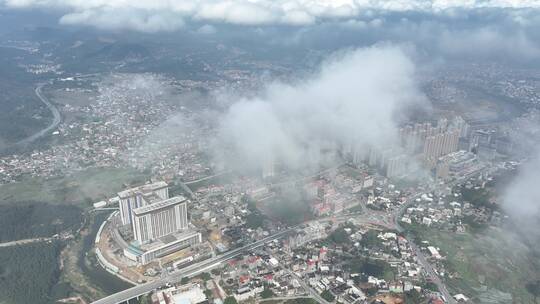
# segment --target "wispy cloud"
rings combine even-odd
[[[339,20],[353,19],[360,16],[368,16],[376,12],[401,12],[412,11],[439,14],[459,14],[459,10],[468,10],[490,8],[540,8],[540,2],[535,0],[455,0],[451,1],[441,0],[413,0],[409,1],[393,0],[386,1],[364,0],[140,0],[136,1],[110,0],[0,0],[0,4],[9,8],[32,8],[55,9],[67,12],[59,21],[63,24],[78,24],[92,26],[103,29],[129,29],[148,32],[169,31],[181,28],[186,20],[195,21],[251,25],[277,24],[294,25],[309,25],[328,20]]]

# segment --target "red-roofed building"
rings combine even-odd
[[[250,256],[247,261],[247,263],[251,264],[256,263],[260,260],[260,257],[258,256]]]
[[[309,271],[310,272],[315,270],[316,268],[316,261],[309,259],[307,262],[307,271]]]
[[[312,209],[315,216],[319,216],[330,213],[330,207],[322,203],[321,203],[314,205]]]
[[[326,259],[326,255],[328,250],[327,249],[326,247],[322,247],[319,252],[319,260],[321,261]]]
[[[244,284],[250,281],[250,277],[247,275],[243,275],[239,277],[239,280],[240,284]]]
[[[436,298],[432,298],[429,303],[432,304],[445,304],[445,303],[441,298],[435,297]]]

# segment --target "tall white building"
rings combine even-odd
[[[188,228],[187,205],[187,200],[183,197],[179,196],[168,199],[148,204],[148,205],[137,208],[133,210],[133,231],[135,240],[142,244],[155,240],[159,238]]]
[[[265,159],[263,164],[262,165],[262,176],[264,179],[269,178],[271,178],[275,176],[275,162],[273,157],[269,156],[268,155]]]
[[[162,200],[169,198],[168,186],[166,182],[161,181],[154,183],[150,184],[146,184],[141,186],[123,191],[118,193],[119,201],[120,214],[121,220],[123,225],[127,225],[132,223],[132,210],[148,205],[150,203],[148,198],[153,196],[161,199]]]
[[[455,119],[451,123],[445,118],[440,119],[435,127],[430,123],[417,124],[400,129],[400,133],[402,144],[406,151],[412,154],[421,154],[424,164],[433,169],[439,157],[457,151],[459,143],[459,139],[466,125],[465,121],[459,117]]]
[[[388,159],[386,163],[386,177],[390,177],[388,178],[404,175],[406,174],[407,164],[407,156],[403,154],[399,154],[401,155],[394,156]]]
[[[181,196],[169,198],[168,186],[164,181],[148,184],[118,193],[121,220],[124,225],[129,225],[133,233],[134,241],[130,241],[129,245],[124,250],[125,257],[143,265],[188,247],[202,242],[202,235],[189,227],[187,206],[188,200]]]

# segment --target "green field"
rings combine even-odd
[[[16,204],[4,205],[0,205],[0,236],[0,243],[23,239],[27,239],[41,237],[49,237],[64,232],[72,233],[80,227],[82,222],[82,211],[79,207],[70,205],[66,206],[55,205],[35,202],[20,202]]]
[[[440,248],[442,253],[447,259],[446,265],[449,276],[446,281],[451,293],[462,293],[472,298],[474,303],[487,303],[487,298],[502,298],[501,300],[488,303],[505,303],[501,296],[501,292],[513,295],[513,303],[534,303],[532,295],[525,288],[526,283],[536,276],[537,271],[533,267],[534,261],[530,260],[530,250],[521,242],[517,236],[499,229],[491,228],[475,234],[468,233],[458,234],[419,227],[411,228],[416,232],[421,240],[427,240],[433,245]]]
[[[33,201],[44,202],[54,204],[75,204],[84,207],[89,207],[93,202],[110,197],[115,193],[123,189],[125,184],[130,184],[143,183],[146,179],[144,174],[135,170],[106,168],[97,168],[93,169],[89,169],[67,176],[49,179],[39,178],[25,178],[20,182],[8,184],[0,186],[0,205],[11,204],[19,202],[29,202]]]

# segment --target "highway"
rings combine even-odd
[[[93,304],[116,304],[125,302],[131,299],[148,293],[164,285],[179,282],[183,277],[195,275],[215,267],[228,260],[262,246],[267,243],[278,239],[293,231],[297,226],[281,231],[248,245],[230,251],[215,257],[186,267],[180,270],[169,273],[163,277],[154,281],[135,286],[125,290],[95,301]]]
[[[40,99],[40,101],[46,105],[53,115],[53,121],[45,128],[22,140],[14,144],[16,146],[22,146],[26,145],[47,134],[51,131],[56,128],[61,121],[61,116],[59,110],[42,94],[42,88],[48,83],[41,83],[36,87],[35,92],[36,96]]]

